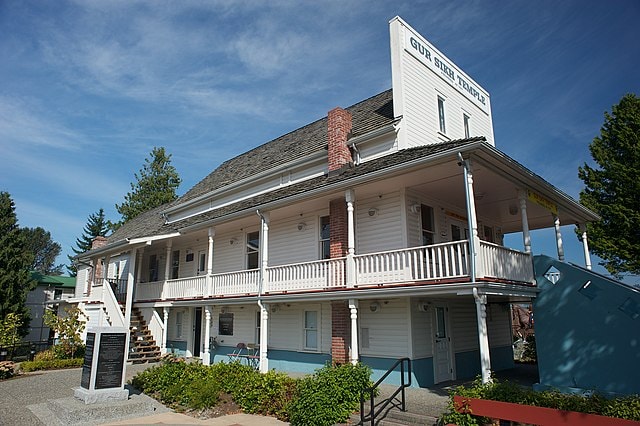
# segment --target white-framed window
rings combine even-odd
[[[445,100],[442,96],[438,96],[437,100],[438,110],[439,126],[439,130],[441,133],[446,134],[445,110]]]
[[[320,230],[319,237],[320,255],[321,259],[330,259],[330,216],[321,216],[320,219]]]
[[[118,261],[114,263],[114,278],[116,279],[120,279],[120,261]]]
[[[247,269],[257,269],[259,266],[259,253],[260,235],[258,231],[246,233],[246,251]]]
[[[198,266],[197,275],[202,275],[206,273],[207,266],[206,261],[206,251],[199,251],[198,254]]]
[[[319,350],[319,311],[315,310],[304,310],[304,336],[303,349],[306,350],[316,351]]]
[[[464,136],[465,138],[469,138],[470,136],[469,123],[470,125],[470,116],[466,114],[463,114],[463,120]]]
[[[421,213],[422,244],[423,245],[430,245],[435,243],[435,234],[434,217],[433,208],[429,206],[422,204],[420,213]]]
[[[176,327],[176,338],[182,338],[183,334],[183,312],[181,311],[177,311],[176,314],[176,319],[175,323]]]
[[[256,311],[255,318],[255,340],[256,344],[260,345],[260,340],[261,320],[261,311]]]
[[[176,250],[172,252],[171,265],[171,279],[175,279],[179,278],[179,274],[180,254],[180,250]]]
[[[149,258],[148,273],[149,278],[149,282],[153,282],[158,280],[158,259],[156,254],[152,254]]]

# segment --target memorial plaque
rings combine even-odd
[[[101,336],[98,351],[98,357],[96,373],[95,389],[118,388],[122,386],[123,371],[123,367],[125,359],[125,353],[126,333],[102,333]]]
[[[92,364],[95,338],[95,333],[89,332],[86,338],[86,347],[82,369],[81,386],[86,389],[90,388]]]

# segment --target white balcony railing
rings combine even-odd
[[[355,256],[356,268],[356,285],[372,285],[424,280],[457,278],[468,274],[467,253],[468,244],[466,240],[448,243],[360,255]]]
[[[338,258],[333,259],[268,267],[268,282],[266,291],[271,292],[279,292],[297,290],[331,289],[345,286],[345,258]]]
[[[469,277],[469,267],[468,240],[458,241],[354,256],[355,272],[354,287],[433,280],[453,280]],[[170,280],[163,282],[140,283],[136,285],[135,301],[247,295],[258,295],[261,271],[255,269]],[[273,293],[335,289],[347,286],[346,277],[347,258],[332,259],[268,267],[264,293]],[[509,281],[534,282],[533,267],[529,254],[481,241],[477,259],[477,278],[493,278]]]

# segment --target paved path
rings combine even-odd
[[[12,379],[0,381],[0,426],[31,426],[63,424],[46,408],[51,401],[65,401],[73,397],[73,388],[79,387],[82,371],[79,367],[74,369],[29,373]],[[98,422],[82,421],[82,425],[101,424],[115,425],[136,424],[149,424],[243,426],[263,425],[272,426],[288,424],[269,417],[240,414],[211,419],[205,421],[170,411],[156,401],[142,394],[132,396],[156,407],[156,414],[146,416],[122,419],[122,414],[114,413],[113,419]],[[138,372],[149,367],[145,364],[139,365],[127,365],[127,381]]]

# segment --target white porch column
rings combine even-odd
[[[137,258],[138,256],[138,266],[136,272],[136,282],[140,283],[141,282],[142,268],[142,263],[144,251],[144,247],[142,247],[138,249],[139,252]]]
[[[260,353],[259,370],[261,373],[265,373],[269,371],[267,354],[268,350],[268,326],[269,318],[268,305],[260,304],[261,319],[260,334]]]
[[[261,258],[260,273],[261,278],[260,289],[260,294],[268,290],[268,273],[267,269],[268,265],[268,245],[269,223],[269,213],[259,213],[261,220],[260,245],[260,254]]]
[[[166,253],[165,258],[166,256],[165,264],[164,281],[166,281],[170,279],[171,268],[172,264],[172,241],[168,241],[166,245]]]
[[[132,306],[135,275],[137,254],[137,249],[131,249],[131,255],[129,260],[130,264],[128,271],[128,276],[126,292],[125,315],[125,327],[130,328],[130,322]]]
[[[465,182],[465,190],[468,226],[470,230],[470,248],[470,273],[471,281],[475,282],[477,276],[484,276],[484,272],[478,270],[479,263],[478,261],[478,254],[480,251],[480,244],[478,234],[478,226],[477,222],[475,202],[473,186],[473,174],[470,159],[463,159],[462,155],[459,152],[458,157],[460,162],[463,167]]]
[[[163,355],[167,353],[167,337],[168,333],[169,317],[169,308],[165,307],[163,309],[163,328],[162,332],[161,353]]]
[[[358,327],[357,319],[358,317],[358,301],[354,299],[349,299],[349,304],[351,324],[351,363],[355,365],[359,360],[359,350]]]
[[[204,349],[203,353],[201,357],[203,365],[210,365],[210,337],[211,315],[211,310],[209,306],[204,306],[205,318],[205,326],[204,345]]]
[[[585,262],[585,267],[589,270],[593,269],[592,268],[591,259],[589,250],[588,245],[587,231],[586,224],[583,223],[579,225],[579,227],[581,232],[581,236],[583,247]]]
[[[354,287],[356,279],[355,261],[354,257],[355,253],[355,234],[354,211],[355,194],[353,190],[350,189],[345,192],[345,198],[347,206],[347,216],[348,238],[347,244],[348,246],[348,250],[346,262],[346,281],[347,287]]]
[[[208,238],[207,261],[207,295],[212,296],[214,291],[213,286],[213,279],[212,275],[213,273],[213,257],[214,243],[215,229],[212,227],[208,227]]]
[[[489,346],[487,325],[486,320],[486,310],[487,296],[478,294],[477,288],[473,287],[473,293],[476,304],[477,323],[479,343],[480,353],[481,368],[482,384],[487,383],[491,381],[491,377],[490,374],[491,370]]]
[[[531,241],[530,232],[528,224],[527,209],[527,196],[526,191],[523,190],[519,192],[519,199],[521,215],[522,227],[524,248],[526,253],[531,253]]]
[[[563,262],[565,259],[563,245],[561,232],[560,225],[560,220],[558,216],[554,214],[554,223],[556,242],[558,256],[558,260]]]
[[[109,297],[106,292],[111,291],[115,294],[112,289],[110,283],[107,282],[108,270],[110,255],[109,255],[104,258],[101,273],[102,277],[100,277],[102,282],[101,285],[101,298],[102,296],[101,302],[104,304],[107,297]],[[104,309],[100,309],[99,314],[99,326],[108,326],[108,323],[105,317]],[[96,260],[100,263],[101,258]]]

